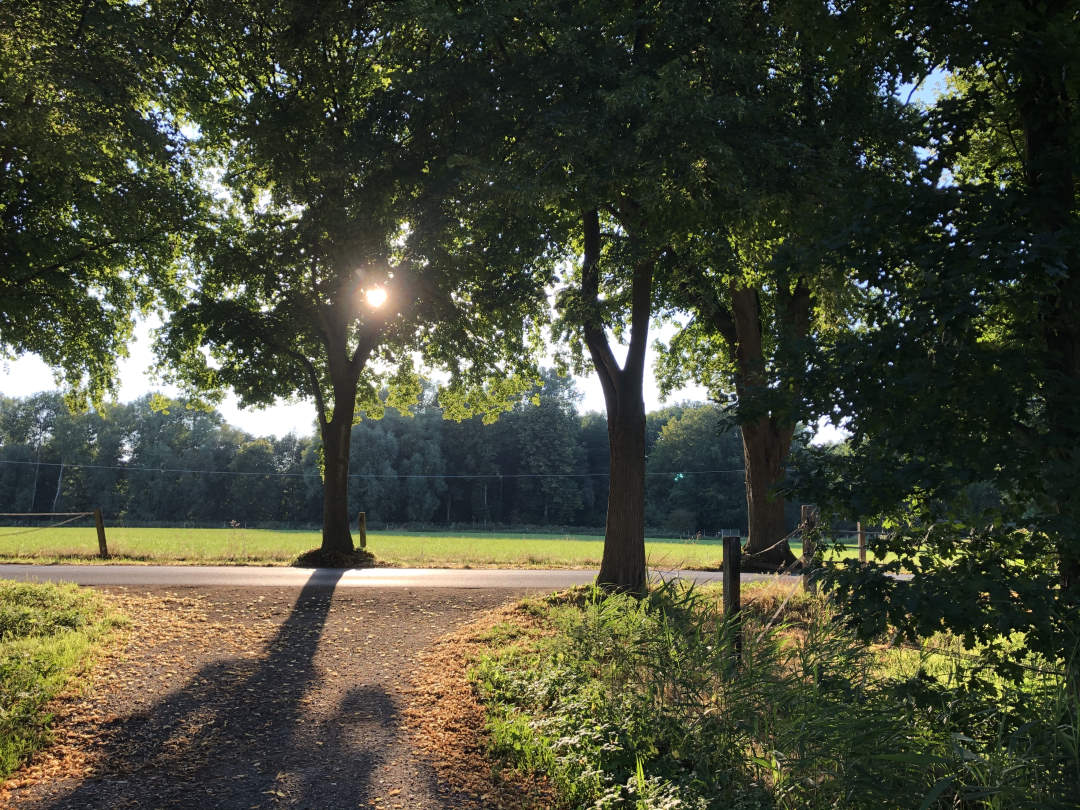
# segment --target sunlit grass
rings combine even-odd
[[[69,585],[29,584],[0,581],[0,780],[8,775],[49,740],[51,717],[47,710],[48,703],[62,692],[73,688],[101,642],[120,620],[94,592]]]
[[[369,531],[368,546],[380,564],[404,567],[510,567],[533,568],[594,568],[600,565],[604,538],[599,534],[444,532],[397,532]],[[287,565],[302,552],[321,545],[320,532],[234,528],[206,529],[107,527],[108,546],[113,563],[149,563]],[[47,563],[70,562],[97,563],[97,538],[93,527],[64,527],[28,532],[23,528],[0,528],[0,561]],[[650,566],[658,568],[718,568],[722,561],[722,542],[718,537],[693,540],[646,538],[646,551]],[[801,555],[801,544],[794,542],[791,551]]]

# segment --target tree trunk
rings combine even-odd
[[[619,367],[610,347],[604,325],[597,314],[600,310],[598,264],[601,252],[601,237],[598,213],[594,210],[583,213],[584,259],[582,270],[582,295],[586,312],[583,323],[585,339],[604,392],[608,426],[610,465],[607,517],[604,548],[598,584],[610,590],[643,593],[646,581],[644,530],[645,417],[643,397],[644,361],[651,309],[654,262],[641,260],[632,270],[631,288],[630,341],[624,365]]]
[[[780,390],[771,388],[766,368],[763,316],[758,289],[734,284],[730,286],[731,308],[726,334],[735,356],[735,385],[741,412],[740,424],[744,451],[749,536],[743,559],[744,568],[775,570],[796,561],[785,538],[784,500],[773,491],[784,475],[784,462],[788,455],[794,431],[794,421],[786,411],[791,405],[776,396]],[[777,325],[781,340],[789,344],[808,335],[810,299],[809,290],[800,282],[791,293],[777,292]],[[781,379],[781,386],[791,386],[790,381]]]
[[[783,464],[790,446],[792,430],[779,428],[767,417],[740,426],[743,441],[749,537],[743,556],[743,568],[750,570],[776,570],[796,561],[786,539],[785,501],[773,491],[784,475]]]
[[[609,489],[604,548],[598,582],[602,585],[624,590],[639,591],[645,583],[646,563],[644,546],[645,460],[645,413],[640,384],[636,391],[624,391],[615,407],[607,406],[610,463]]]
[[[353,408],[341,408],[340,402],[335,405],[334,416],[322,429],[324,456],[324,484],[322,540],[321,551],[329,553],[350,553],[355,550],[351,534],[348,504],[348,483],[349,461]]]

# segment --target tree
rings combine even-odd
[[[1023,674],[1003,637],[1021,631],[1029,649],[1068,663],[1072,687],[1077,690],[1077,611],[1080,606],[1080,540],[1077,536],[1080,435],[1080,330],[1075,315],[1080,302],[1080,208],[1075,171],[1080,154],[1075,113],[1080,97],[1080,53],[1075,4],[1003,2],[983,4],[920,3],[901,11],[899,48],[918,47],[934,65],[953,71],[954,89],[926,112],[927,154],[922,170],[867,210],[853,226],[852,257],[867,292],[860,316],[866,328],[830,343],[819,363],[836,371],[821,383],[839,393],[836,412],[851,432],[851,456],[813,459],[804,472],[806,485],[839,512],[883,516],[894,531],[878,547],[898,554],[895,563],[836,570],[832,578],[867,634],[892,624],[908,636],[944,627],[980,644],[984,655],[1013,675]],[[915,575],[902,583],[884,575],[902,565]],[[991,487],[996,497],[971,498],[972,486]]]
[[[17,0],[0,7],[0,217],[0,350],[12,354],[35,352],[59,372],[70,389],[98,400],[114,384],[118,358],[126,356],[134,309],[144,309],[168,291],[180,234],[197,210],[197,197],[185,159],[184,141],[173,119],[162,113],[161,93],[167,43],[160,41],[161,21],[148,3]]]
[[[722,125],[736,115],[729,98],[720,101],[702,92],[701,52],[736,61],[750,46],[741,40],[753,32],[729,28],[731,19],[740,19],[741,3],[652,5],[647,4],[558,2],[532,4],[526,14],[515,7],[499,17],[486,7],[465,6],[453,22],[452,35],[465,63],[478,64],[472,96],[482,101],[509,148],[504,160],[487,170],[495,187],[505,189],[507,202],[540,219],[567,256],[569,269],[559,292],[560,333],[572,341],[575,366],[581,368],[586,351],[604,389],[610,463],[605,542],[599,582],[615,589],[640,590],[645,578],[644,529],[645,415],[642,392],[649,325],[669,286],[675,245],[684,241],[686,216],[696,203],[685,191],[699,169],[700,141],[728,143]],[[715,170],[738,176],[735,152]],[[619,339],[627,348],[624,360],[617,357]]]
[[[63,410],[63,404],[58,396],[48,393],[40,393],[23,400],[4,399],[0,415],[0,428],[4,436],[5,460],[16,462],[21,469],[12,470],[8,481],[10,504],[28,512],[49,510],[45,499],[50,497],[48,478],[55,485],[55,471],[42,467],[43,460],[48,466],[53,460],[49,443],[53,436],[58,418]]]
[[[682,413],[666,422],[648,457],[648,511],[651,525],[662,525],[685,532],[741,527],[746,524],[746,501],[738,486],[743,460],[739,437],[734,430],[726,430],[725,417],[718,405],[682,409]]]
[[[232,519],[247,524],[252,524],[274,520],[279,510],[280,504],[281,479],[274,475],[274,452],[271,443],[264,438],[245,442],[238,447],[227,469],[232,472],[227,503]]]
[[[801,384],[814,339],[849,323],[848,310],[858,294],[843,264],[829,254],[827,236],[856,211],[866,190],[913,164],[913,127],[893,94],[900,76],[879,39],[878,21],[865,19],[862,10],[809,1],[746,8],[744,22],[758,33],[759,59],[744,61],[738,74],[726,69],[707,75],[711,90],[733,97],[759,97],[727,141],[707,145],[702,160],[716,161],[710,149],[727,148],[740,137],[745,182],[735,195],[710,172],[701,189],[701,220],[681,249],[686,254],[674,299],[693,316],[670,344],[661,373],[668,386],[690,378],[707,387],[715,401],[727,404],[739,425],[743,446],[749,536],[744,564],[773,570],[796,561],[788,546],[782,484],[793,439],[805,408]]]
[[[572,524],[582,504],[582,487],[579,475],[582,470],[583,455],[579,442],[579,423],[573,404],[578,397],[572,378],[560,376],[551,370],[544,372],[542,384],[518,405],[513,433],[516,444],[518,474],[525,476],[517,501],[519,521],[547,526]]]
[[[205,391],[233,388],[245,404],[268,403],[279,397],[304,396],[315,400],[324,462],[323,552],[352,551],[347,504],[351,430],[359,409],[380,413],[386,404],[404,409],[419,391],[410,353],[421,352],[453,373],[448,398],[455,416],[497,408],[517,387],[517,374],[529,365],[523,327],[542,314],[541,286],[534,281],[536,266],[510,251],[500,233],[515,232],[514,219],[471,202],[452,157],[478,131],[457,117],[458,88],[445,86],[446,48],[407,17],[392,18],[392,9],[371,5],[332,7],[273,0],[212,3],[193,12],[188,30],[187,102],[202,131],[201,147],[208,160],[218,161],[220,183],[226,191],[215,226],[200,236],[193,258],[197,291],[171,318],[161,341],[164,361],[190,383]],[[502,381],[470,395],[464,381],[478,382],[497,369]],[[486,217],[499,217],[501,232],[478,224]],[[391,384],[388,401],[377,396],[384,383]],[[515,246],[529,239],[518,231]]]

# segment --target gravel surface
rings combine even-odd
[[[417,659],[435,640],[490,609],[524,595],[525,590],[403,589],[337,589],[322,581],[300,589],[257,587],[104,589],[133,620],[124,642],[97,664],[88,692],[57,704],[57,742],[0,788],[0,806],[56,810],[63,808],[314,808],[455,808],[469,802],[439,778],[427,756],[415,750],[402,726],[402,714]]]

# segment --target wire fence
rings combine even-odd
[[[17,465],[92,470],[110,470],[151,474],[158,473],[247,477],[252,476],[283,478],[304,478],[318,473],[311,472],[251,471],[202,469],[197,468],[159,467],[124,465],[102,465],[60,462],[41,462],[22,460],[0,460],[0,465]],[[589,472],[585,473],[366,473],[349,473],[349,479],[460,479],[483,480],[565,478],[572,479],[609,478],[610,472]],[[646,477],[669,477],[695,475],[744,474],[744,468],[702,470],[646,471]]]
[[[15,531],[0,533],[0,538],[16,536],[41,531],[58,528],[76,522],[82,518],[95,516],[95,511],[84,511],[80,512],[34,512],[12,513],[0,513],[0,518],[57,517],[66,517],[67,519],[41,526],[33,526]]]

